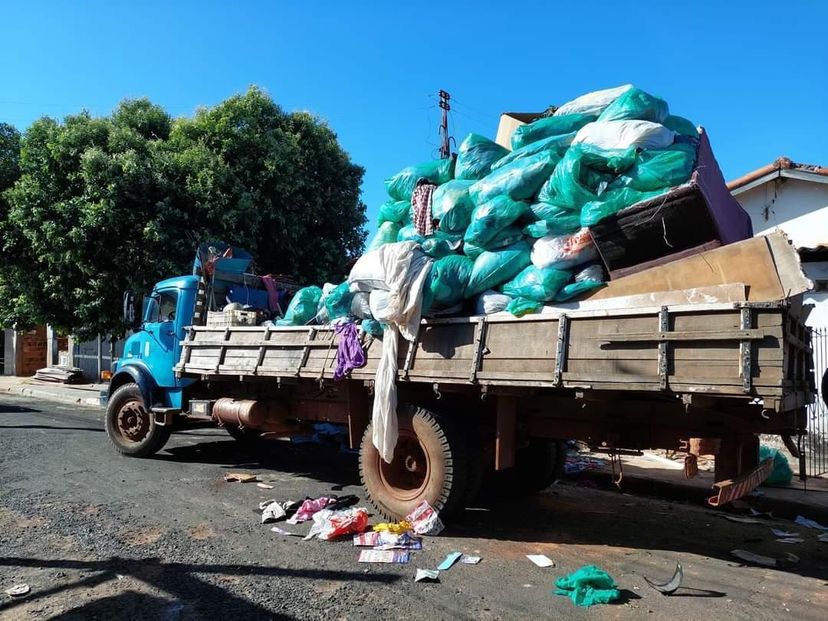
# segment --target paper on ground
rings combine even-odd
[[[439,570],[446,570],[450,569],[453,564],[463,555],[459,552],[453,552],[448,554],[444,560],[437,568]]]
[[[417,569],[414,580],[415,582],[426,581],[435,581],[439,579],[439,570]]]
[[[775,528],[771,528],[772,534],[777,537],[782,538],[798,537],[799,533],[791,531],[787,531]]]
[[[363,563],[409,563],[409,551],[386,550],[382,551],[378,550],[361,550],[358,562]]]
[[[828,526],[825,526],[813,520],[804,517],[800,515],[798,515],[795,520],[795,524],[796,523],[809,528],[823,530],[828,530]]]
[[[525,555],[529,560],[539,567],[543,568],[550,567],[554,567],[555,563],[545,555]]]
[[[460,558],[459,562],[463,564],[478,564],[482,560],[480,556],[471,556],[463,554]]]

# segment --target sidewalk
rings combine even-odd
[[[714,477],[712,472],[702,471],[692,479],[685,479],[681,463],[659,456],[646,453],[641,456],[622,456],[623,468],[622,491],[635,494],[644,494],[697,503],[706,503],[707,498],[715,495],[712,488]],[[805,483],[795,477],[790,486],[784,487],[759,486],[753,494],[741,499],[760,512],[771,512],[776,517],[793,520],[799,514],[828,526],[828,479],[821,477],[808,478]],[[589,454],[591,458],[597,462],[604,460],[606,464],[596,464],[596,468],[579,474],[607,483],[611,477],[612,472],[608,456],[599,454]]]
[[[102,390],[106,390],[107,384],[94,383],[84,384],[63,384],[38,381],[32,378],[27,378],[4,376],[0,376],[0,395],[5,393],[72,404],[101,407],[101,401],[100,394]]]

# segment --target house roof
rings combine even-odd
[[[775,179],[780,178],[791,178],[814,181],[822,183],[828,183],[828,168],[819,165],[803,164],[794,162],[789,158],[781,156],[772,163],[757,169],[727,183],[728,188],[732,194],[736,195]]]

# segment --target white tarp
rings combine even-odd
[[[676,135],[673,131],[658,123],[639,120],[619,120],[615,121],[598,121],[587,124],[577,132],[572,144],[585,143],[604,149],[625,149],[634,146],[644,149],[663,149],[672,145]]]
[[[631,84],[626,84],[621,86],[592,92],[582,95],[562,105],[555,111],[554,116],[558,116],[568,114],[585,114],[598,115],[616,99],[634,86]]]

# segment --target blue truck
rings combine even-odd
[[[208,311],[217,299],[261,295],[261,287],[240,269],[228,269],[219,261],[208,279],[204,260],[196,264],[195,272],[156,283],[114,368],[108,391],[106,430],[115,448],[126,456],[145,457],[162,449],[172,432],[198,425],[217,425],[239,440],[284,440],[306,432],[321,421],[343,427],[351,447],[359,450],[359,471],[366,494],[382,516],[399,519],[424,499],[446,515],[461,509],[473,499],[489,471],[500,471],[510,487],[537,491],[562,472],[565,439],[577,439],[606,452],[705,445],[715,454],[720,503],[747,492],[767,475],[767,464],[758,462],[758,433],[780,434],[796,452],[791,436],[803,433],[805,407],[813,400],[814,384],[802,296],[809,284],[800,271],[796,253],[779,233],[713,249],[618,281],[594,299],[519,318],[504,314],[424,320],[416,340],[399,349],[399,437],[391,464],[384,461],[372,443],[371,402],[381,343],[369,335],[361,335],[368,363],[340,382],[333,379],[338,336],[330,325],[276,326],[270,322],[233,320],[239,312]],[[622,295],[643,283],[656,293]],[[683,283],[683,288],[659,287],[658,283]]]

